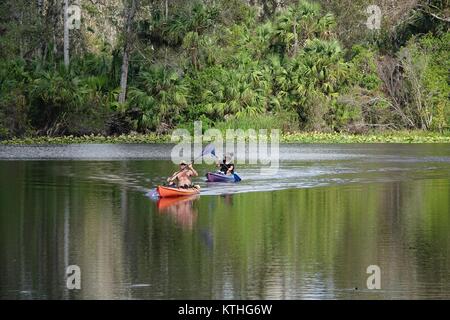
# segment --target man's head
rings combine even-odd
[[[180,164],[180,169],[185,169],[187,166],[187,162],[185,161],[181,161]]]
[[[228,154],[224,155],[223,159],[223,163],[226,164],[231,162],[233,157],[233,154],[231,153],[226,153]]]

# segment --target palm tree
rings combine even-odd
[[[319,29],[320,6],[316,3],[312,3],[304,1],[300,1],[297,6],[284,9],[277,17],[275,25],[274,40],[273,38],[274,43],[282,46],[284,52],[285,52],[291,57],[296,55],[303,44],[304,44],[305,40],[313,36]]]
[[[122,104],[125,103],[127,91],[128,78],[129,66],[129,62],[131,50],[131,45],[132,29],[134,18],[138,9],[139,0],[128,0],[132,3],[127,3],[126,10],[126,22],[124,30],[124,43],[122,63],[120,84],[121,90],[118,100],[118,102]]]
[[[183,78],[176,72],[161,66],[152,66],[148,71],[141,72],[137,81],[137,86],[130,89],[130,96],[129,107],[138,109],[141,115],[136,124],[136,128],[143,131],[154,129],[161,123],[172,125],[187,117],[183,114],[186,111],[188,103],[188,88],[184,82]]]
[[[198,70],[199,68],[199,54],[200,38],[198,33],[196,32],[189,32],[185,37],[183,41],[183,48],[189,52],[189,54],[191,61],[192,66],[194,70]]]

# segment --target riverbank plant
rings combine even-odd
[[[165,135],[175,128],[188,127],[195,121],[201,120],[207,128],[279,128],[285,133],[300,131],[332,133],[367,133],[377,130],[417,130],[442,132],[448,129],[450,121],[450,90],[448,75],[450,56],[448,24],[438,18],[448,13],[440,1],[420,1],[403,8],[404,13],[394,25],[388,11],[380,31],[361,28],[358,34],[342,31],[364,17],[351,17],[334,1],[287,1],[280,7],[267,4],[261,8],[240,0],[224,1],[172,1],[166,11],[153,1],[139,1],[139,11],[129,33],[122,35],[116,7],[120,1],[104,4],[80,1],[84,13],[81,29],[72,32],[72,47],[70,64],[65,67],[61,50],[60,17],[49,2],[43,0],[36,16],[31,6],[28,14],[16,19],[15,9],[19,11],[28,6],[24,0],[6,1],[0,8],[0,140],[34,136],[62,137],[107,136],[126,136],[131,133]],[[125,100],[121,100],[124,41],[128,41],[130,54]],[[347,11],[364,12],[366,1],[347,3]],[[104,24],[115,30],[106,37]],[[111,12],[111,21],[103,21],[105,12]]]
[[[450,143],[450,132],[439,133],[419,131],[389,131],[381,133],[355,134],[345,133],[300,132],[286,133],[280,136],[280,143],[302,143],[306,144],[317,143]],[[67,136],[55,137],[41,136],[25,138],[15,138],[8,140],[1,141],[0,144],[7,145],[47,145],[70,144],[143,144],[166,143],[171,143],[171,135],[161,135],[153,134],[134,134],[114,136],[91,135],[81,136]],[[226,129],[222,131],[225,138]]]

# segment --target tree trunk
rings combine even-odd
[[[165,0],[165,21],[168,21],[169,9],[169,0]],[[169,47],[165,46],[165,50],[164,63],[164,67],[166,70],[167,66],[167,60],[168,52],[168,48]]]
[[[61,11],[60,13],[61,5],[61,0],[49,0],[46,6],[47,10],[45,12],[45,28],[49,31],[48,38],[45,44],[46,46],[44,51],[44,57],[47,57],[47,54],[49,54],[53,57],[57,56],[58,52],[58,40],[57,42],[58,36],[59,24],[61,17]],[[51,54],[49,51],[49,44],[53,45],[51,48],[52,50]]]
[[[40,15],[42,15],[43,11],[43,0],[37,0],[37,10]]]
[[[296,56],[298,52],[299,46],[299,42],[297,30],[297,20],[295,20],[293,28],[294,38],[294,42],[292,56]],[[296,17],[293,18],[297,19]]]
[[[19,43],[19,47],[20,57],[23,58],[25,52],[24,45],[25,47],[23,37],[20,37]],[[21,28],[22,29],[24,17],[23,10],[20,14],[19,19],[19,24]]]
[[[37,11],[39,18],[39,22],[42,23],[43,21],[43,0],[37,0]],[[37,55],[39,59],[42,59],[43,57],[43,52],[45,51],[44,46],[45,48],[45,42],[44,37],[43,39],[41,34],[41,44],[37,49]]]
[[[166,22],[168,20],[169,10],[169,0],[165,0],[165,18]]]
[[[69,0],[64,0],[64,63],[66,67],[67,68],[68,68],[70,63],[69,48],[70,43],[69,34],[69,20],[68,22],[69,17],[68,16]]]
[[[124,45],[122,66],[121,71],[121,79],[120,84],[121,90],[119,96],[118,103],[125,103],[126,99],[127,89],[128,71],[129,67],[129,60],[131,45],[131,41],[132,25],[137,8],[137,4],[138,0],[131,0],[131,6],[127,6],[126,11],[127,20],[126,20]]]

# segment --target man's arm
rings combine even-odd
[[[198,175],[197,171],[193,168],[192,164],[188,166],[190,167],[189,168],[192,174],[190,175],[196,177],[198,176]]]
[[[171,183],[169,182],[174,182],[178,177],[179,173],[178,172],[175,176],[175,174],[168,178],[167,181],[167,182]]]

